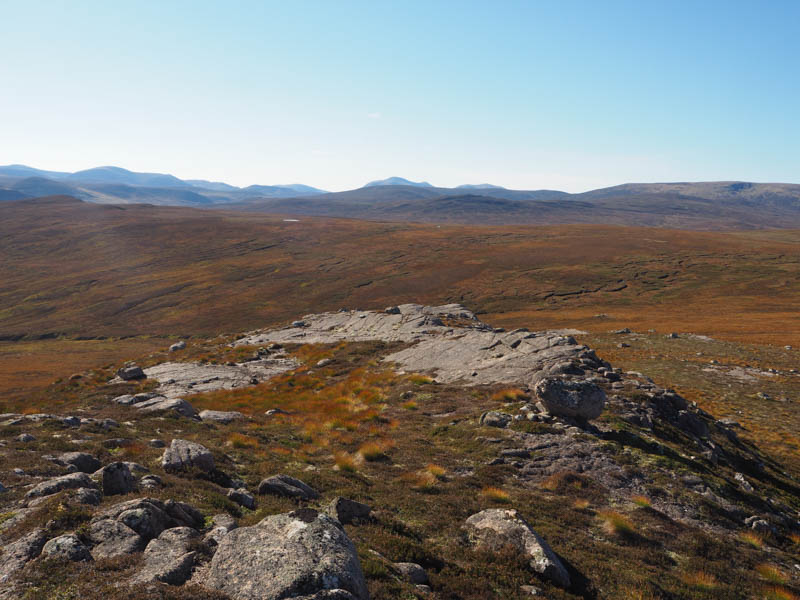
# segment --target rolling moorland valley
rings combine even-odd
[[[800,77],[800,2],[749,2],[517,1],[366,2],[362,0],[113,2],[29,0],[4,3],[0,24],[0,294],[0,600],[800,600]]]

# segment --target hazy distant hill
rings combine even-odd
[[[301,184],[269,186],[255,185],[243,188],[224,183],[201,180],[182,180],[170,174],[133,172],[119,167],[109,166],[99,167],[71,173],[55,171],[47,171],[22,165],[0,166],[0,200],[51,195],[68,195],[88,201],[100,203],[148,203],[160,205],[189,205],[202,206],[240,202],[253,197],[275,198],[324,194],[324,190]],[[23,195],[10,194],[12,190]]]
[[[381,180],[372,181],[363,186],[366,188],[380,186],[393,186],[397,185],[404,186],[433,187],[429,182],[414,182],[401,177],[395,177],[391,177]]]

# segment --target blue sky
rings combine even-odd
[[[488,182],[521,189],[551,188],[576,191],[634,181],[742,180],[800,182],[800,1],[718,2],[410,2],[324,2],[32,1],[0,0],[0,164],[21,163],[48,169],[76,170],[110,163],[139,171],[169,172],[184,178],[209,178],[239,185],[301,182],[332,190],[348,189],[394,174],[443,186]]]

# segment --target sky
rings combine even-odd
[[[368,181],[396,175],[445,187],[486,182],[517,189],[557,189],[574,192],[628,182],[731,180],[800,182],[800,1],[560,1],[380,1],[162,1],[0,0],[0,164],[24,164],[44,169],[72,171],[104,165],[226,182],[236,185],[302,183],[334,191],[357,188]]]

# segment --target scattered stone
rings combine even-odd
[[[512,449],[506,449],[500,451],[500,456],[508,458],[522,458],[527,459],[531,457],[531,453],[528,449],[520,448],[514,448]]]
[[[197,418],[197,412],[192,405],[182,398],[177,398],[169,399],[162,396],[157,396],[153,398],[137,404],[135,407],[144,412],[172,411],[188,418]]]
[[[557,416],[589,420],[599,417],[604,408],[606,399],[605,392],[595,384],[585,381],[574,381],[548,377],[536,384],[534,391],[548,413]]]
[[[496,550],[511,544],[530,559],[530,565],[535,571],[562,588],[570,587],[570,576],[560,560],[549,546],[515,510],[497,509],[487,509],[469,517],[466,522],[468,536],[473,544],[492,550]]]
[[[99,470],[97,473],[101,480],[102,489],[105,496],[117,495],[130,493],[136,489],[136,479],[132,474],[128,465],[123,462],[116,462],[108,465]]]
[[[25,433],[18,435],[15,439],[20,442],[27,443],[32,442],[36,440],[35,436],[32,435],[27,433]]]
[[[0,584],[7,582],[15,573],[24,567],[26,563],[35,558],[40,554],[48,538],[43,529],[37,529],[13,542],[4,546],[0,555]]]
[[[210,451],[205,447],[198,443],[175,438],[170,445],[165,451],[161,463],[163,468],[167,471],[176,471],[192,467],[197,468],[205,472],[211,472],[214,468],[214,458]]]
[[[87,474],[80,472],[71,473],[44,481],[36,485],[26,493],[26,498],[32,498],[52,495],[66,489],[91,488],[97,487]]]
[[[235,529],[222,538],[212,560],[204,583],[206,587],[224,592],[234,600],[255,600],[291,598],[307,596],[314,598],[347,598],[334,590],[344,590],[357,600],[368,600],[369,596],[355,548],[339,523],[328,516],[309,509],[303,509],[291,513],[269,516],[254,526]],[[328,595],[314,596],[325,591]]]
[[[286,411],[279,408],[268,409],[264,414],[267,416],[272,416],[278,414],[282,415],[286,415],[290,414]]]
[[[98,459],[90,454],[82,452],[66,452],[55,458],[55,462],[64,466],[69,465],[74,465],[78,471],[91,474],[100,469],[101,463]]]
[[[228,424],[235,420],[246,418],[241,412],[235,411],[224,411],[204,410],[199,413],[199,418],[204,421],[212,421],[224,424]]]
[[[156,448],[162,448],[166,447],[166,443],[162,440],[158,439],[152,439],[148,441],[148,445],[151,447]]]
[[[88,549],[75,534],[67,534],[59,536],[48,541],[43,548],[41,554],[49,558],[65,560],[73,562],[91,561],[94,559]]]
[[[617,347],[622,349],[623,348],[627,348],[631,347],[629,343],[623,342],[618,344],[617,343]]]
[[[142,369],[139,366],[133,365],[120,368],[117,372],[117,376],[124,381],[137,380],[146,378],[146,376]]]
[[[245,489],[229,489],[226,496],[232,501],[250,510],[255,510],[255,501],[254,496]]]
[[[170,352],[174,352],[185,349],[186,347],[186,342],[182,340],[170,345],[169,350]]]
[[[113,449],[129,447],[135,444],[134,440],[125,438],[113,438],[102,441],[102,445],[104,448]]]
[[[612,331],[609,333],[616,334],[628,334],[632,333],[631,329],[626,327],[621,329]]]
[[[745,491],[751,492],[755,491],[753,487],[745,477],[742,473],[736,472],[734,478],[738,481],[740,485]]]
[[[81,419],[75,416],[69,416],[62,419],[61,423],[68,427],[74,427],[72,428],[80,427],[81,423]]]
[[[279,474],[265,479],[260,482],[257,490],[259,495],[269,494],[287,497],[297,498],[303,500],[312,500],[319,497],[319,493],[308,485],[298,479],[283,474]]]
[[[514,419],[510,414],[497,411],[489,411],[482,414],[480,418],[480,424],[493,427],[504,428]]]
[[[195,530],[188,527],[177,527],[164,530],[158,537],[149,542],[143,554],[144,566],[133,579],[133,583],[138,584],[160,582],[172,585],[181,585],[190,577],[194,563],[196,553],[189,550],[191,541],[198,534]]]
[[[315,366],[318,368],[322,368],[327,366],[333,362],[331,358],[325,358],[318,361]]]
[[[99,490],[90,488],[78,488],[73,496],[74,500],[78,503],[93,506],[98,506],[102,499],[102,495]]]
[[[669,339],[678,339],[679,337],[678,333],[672,332],[668,334],[665,337]]]
[[[350,524],[370,518],[371,507],[365,504],[349,499],[341,497],[336,497],[328,505],[325,509],[326,514],[336,519],[343,524]]]
[[[394,563],[392,566],[398,573],[402,579],[416,585],[427,585],[429,582],[428,576],[426,572],[419,564],[406,562],[399,563]]]
[[[158,489],[163,487],[163,482],[159,476],[150,474],[152,475],[147,475],[141,478],[139,482],[139,487],[145,489]]]
[[[147,541],[125,524],[109,518],[106,518],[91,522],[87,536],[93,544],[91,553],[95,560],[117,557],[141,551],[145,548]]]

